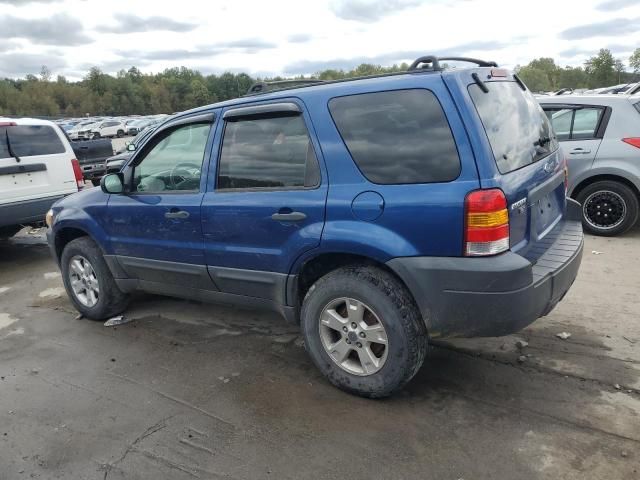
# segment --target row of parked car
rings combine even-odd
[[[548,92],[541,92],[536,94],[535,97],[544,96],[549,96],[572,95],[576,94],[581,95],[616,94],[627,95],[634,95],[640,93],[640,82],[633,83],[629,83],[593,89],[580,89],[564,88],[556,91]]]
[[[103,118],[99,117],[78,119],[61,120],[55,121],[66,133],[71,140],[86,140],[102,138],[109,138],[131,136],[135,136],[146,128],[157,125],[167,117],[166,114],[141,117],[115,117]]]

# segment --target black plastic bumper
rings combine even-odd
[[[48,210],[54,203],[63,197],[63,195],[36,199],[1,205],[0,206],[0,227],[27,224],[43,221]]]
[[[537,255],[528,254],[529,259],[510,251],[496,256],[484,258],[444,257],[405,257],[393,259],[387,263],[407,284],[418,304],[431,337],[466,337],[506,335],[520,330],[542,316],[547,315],[564,296],[575,279],[581,262],[583,247],[583,237],[579,206],[576,202],[568,200],[566,216],[536,245]]]

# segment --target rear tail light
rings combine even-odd
[[[626,143],[635,147],[640,148],[640,137],[630,137],[628,138],[623,138],[622,141]]]
[[[84,180],[82,171],[79,163],[77,159],[73,158],[71,162],[73,169],[78,190],[81,190],[84,186]]]
[[[0,127],[13,126],[17,126],[17,123],[13,122],[0,122]]]
[[[504,193],[499,189],[476,190],[468,194],[465,200],[465,223],[464,256],[482,256],[493,255],[509,250],[509,218],[506,199]]]

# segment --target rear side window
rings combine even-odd
[[[65,147],[53,127],[44,125],[17,125],[19,126],[0,127],[0,158],[5,158],[10,157],[7,141],[7,134],[14,154],[20,157],[24,157],[44,155],[59,154],[65,152]]]
[[[318,163],[302,116],[281,116],[248,118],[226,122],[222,148],[219,163],[217,186],[219,190],[227,189],[292,188],[316,187],[320,181],[320,173]]]
[[[545,107],[545,112],[552,124],[553,128],[556,133],[558,140],[562,141],[567,140],[583,140],[596,138],[597,132],[604,110],[602,107],[593,107],[554,109],[551,107]]]
[[[635,109],[640,113],[640,101],[634,104]]]
[[[435,95],[430,91],[421,89],[370,93],[334,98],[328,103],[331,115],[354,161],[367,179],[376,184],[408,184],[452,181],[459,176],[461,167],[456,145],[444,112]]]
[[[538,103],[528,90],[524,92],[516,82],[491,82],[486,84],[489,93],[483,92],[478,84],[471,84],[468,89],[483,124],[494,154],[499,171],[505,174],[536,162],[547,156],[558,148],[558,142],[548,119]]]

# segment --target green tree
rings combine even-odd
[[[518,75],[532,92],[544,92],[552,90],[552,85],[546,72],[543,70],[528,65],[519,69],[517,73]]]
[[[640,48],[636,48],[632,55],[630,56],[629,60],[629,64],[632,69],[633,69],[634,73],[640,73]]]
[[[615,82],[616,77],[615,68],[615,60],[610,50],[606,49],[600,49],[599,53],[585,62],[585,70],[589,77],[589,86],[592,88],[603,87],[611,85]]]

